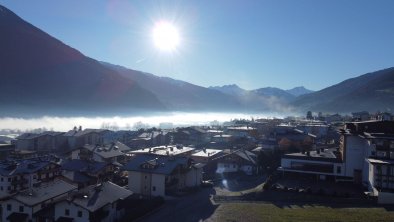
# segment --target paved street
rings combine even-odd
[[[160,221],[183,222],[195,222],[202,221],[210,217],[214,212],[219,205],[213,205],[210,200],[210,196],[214,194],[215,192],[213,188],[203,188],[197,192],[183,197],[175,198],[171,200],[167,200],[163,207],[155,212],[140,219],[139,221],[155,222]]]

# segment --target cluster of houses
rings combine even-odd
[[[342,124],[315,119],[277,119],[235,120],[230,123],[219,126],[197,126],[163,130],[154,128],[135,131],[122,130],[116,131],[105,129],[83,129],[78,126],[67,132],[59,132],[47,131],[39,133],[24,133],[10,143],[0,144],[0,209],[2,221],[116,221],[125,216],[128,202],[143,199],[150,199],[158,196],[165,197],[186,192],[200,186],[203,181],[225,177],[230,174],[239,174],[246,177],[260,173],[259,154],[278,151],[284,154],[278,171],[283,174],[315,175],[322,180],[331,179],[362,184],[369,189],[368,195],[377,196],[380,203],[393,203],[394,198],[394,122],[385,114],[381,114],[381,119],[363,120],[361,114],[355,113],[353,118],[358,120]]]
[[[328,123],[342,122],[363,121],[373,120],[384,121],[389,121],[393,120],[393,115],[389,112],[381,112],[379,111],[375,113],[371,113],[367,111],[364,111],[354,112],[349,115],[331,114],[324,114],[321,112],[317,113],[317,115],[313,115],[313,113],[309,111],[307,114],[306,119],[313,120],[317,120],[324,121]]]
[[[235,147],[224,149],[196,148],[204,144],[217,143],[210,139],[217,135],[225,135],[222,130],[210,130],[197,127],[189,127],[176,130],[180,132],[161,132],[157,130],[147,131],[114,131],[99,129],[84,129],[76,127],[68,132],[58,132],[26,133],[19,136],[2,150],[5,154],[0,162],[0,209],[2,221],[116,221],[125,216],[129,200],[137,201],[143,198],[148,199],[159,196],[163,197],[184,192],[199,186],[207,178],[213,178],[216,174],[237,173],[241,172],[247,175],[254,174],[256,167],[256,155],[250,151]],[[247,127],[232,132],[235,137],[247,137],[245,133],[255,129]],[[221,146],[225,144],[232,144],[231,140],[219,142]],[[188,145],[180,145],[179,140]]]

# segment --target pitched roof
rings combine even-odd
[[[164,174],[168,175],[172,173],[175,168],[180,165],[187,165],[189,159],[185,157],[171,156],[155,156],[144,154],[140,155],[138,155],[134,158],[129,161],[122,169],[125,170],[130,171],[134,171],[150,173],[159,174]],[[152,168],[142,168],[143,164],[149,164],[153,166]]]
[[[216,155],[222,152],[223,152],[223,150],[215,149],[203,149],[197,152],[192,154],[192,156],[199,157],[208,157]]]
[[[102,157],[105,159],[108,158],[116,157],[117,156],[122,156],[126,154],[124,152],[131,150],[129,147],[119,141],[108,144],[104,145],[91,145],[87,144],[83,146],[83,148],[87,149],[92,152],[93,152]]]
[[[233,153],[248,161],[254,164],[256,164],[256,155],[253,153],[247,150],[241,150],[241,149],[236,151]]]
[[[41,133],[25,133],[15,138],[20,140],[25,139],[32,139],[37,138],[39,137],[48,135],[49,136],[56,136],[64,134],[64,132],[49,131],[45,131]]]
[[[77,137],[85,135],[91,133],[101,133],[109,131],[108,132],[111,130],[103,129],[85,129],[83,130],[71,130],[65,133],[64,136],[73,136]]]
[[[4,161],[0,163],[0,175],[7,176],[15,175],[20,174],[28,174],[36,172],[51,164],[57,164],[52,161],[48,159],[33,158],[31,159],[16,160],[10,161]]]
[[[93,177],[84,174],[84,173],[77,171],[67,171],[62,173],[62,176],[76,183],[86,183],[92,180]]]
[[[214,160],[218,159],[223,158],[230,155],[236,155],[247,161],[253,163],[251,164],[256,164],[256,160],[257,156],[253,153],[247,150],[239,149],[238,150],[232,151],[230,151],[230,153],[220,156],[216,158],[214,158]]]
[[[39,204],[50,199],[61,195],[77,189],[77,187],[71,184],[59,179],[56,180],[48,183],[44,183],[40,185],[42,186],[32,188],[31,190],[26,190],[19,193],[13,196],[12,197],[12,198],[29,206],[33,206],[37,204]]]
[[[194,126],[190,127],[187,129],[191,129],[198,132],[199,133],[203,133],[201,134],[206,133],[206,130],[200,127]]]
[[[25,133],[15,138],[20,140],[23,139],[30,139],[34,138],[39,134],[35,133]]]
[[[100,171],[105,169],[105,167],[109,164],[102,162],[91,161],[78,159],[74,159],[72,160],[67,161],[61,164],[63,165],[61,166],[63,170],[73,171],[84,172],[90,174],[95,174]]]
[[[77,205],[91,212],[94,212],[99,209],[106,205],[126,198],[133,194],[133,192],[108,181],[100,185],[96,186],[92,186],[86,189],[88,195],[73,199],[72,202]]]

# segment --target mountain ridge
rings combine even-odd
[[[136,111],[141,108],[165,110],[165,106],[150,92],[143,89],[136,83],[103,66],[97,61],[85,56],[77,50],[67,45],[27,22],[1,5],[0,22],[0,31],[7,34],[0,35],[0,65],[1,69],[0,94],[0,102],[8,105],[0,107],[0,115],[12,115],[36,113],[56,114],[77,113],[96,113],[99,109],[104,113],[111,110]]]
[[[291,104],[297,107],[301,107],[302,111],[308,110],[317,111],[340,112],[348,112],[364,110],[373,112],[378,110],[382,111],[393,110],[394,108],[393,101],[394,103],[394,67],[393,67],[371,72],[352,78],[348,79],[336,84],[313,93],[301,96]]]

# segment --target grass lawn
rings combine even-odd
[[[334,208],[322,206],[312,206],[308,205],[304,206],[293,206],[279,207],[272,204],[246,203],[224,203],[219,206],[214,213],[207,221],[241,222],[270,221],[280,222],[284,221],[291,222],[319,221],[334,222],[344,221],[359,222],[371,222],[375,221],[386,222],[394,222],[394,211],[388,211],[383,208]]]

